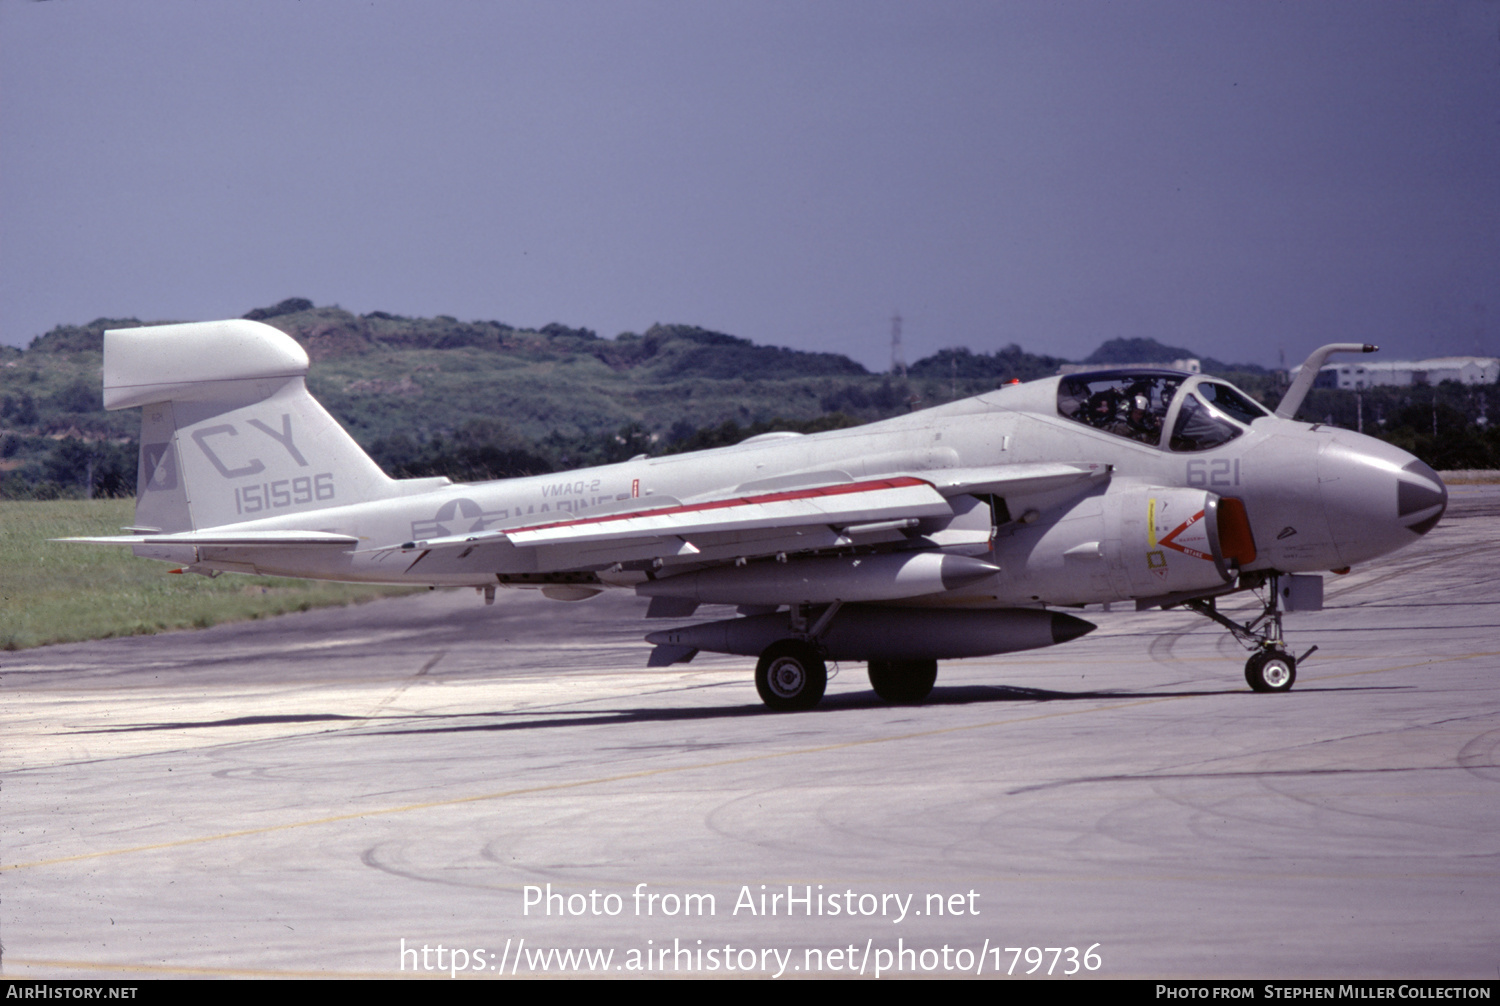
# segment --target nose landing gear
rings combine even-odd
[[[1262,575],[1261,583],[1251,583],[1250,587],[1266,586],[1267,591],[1262,600],[1262,611],[1257,617],[1242,625],[1233,621],[1217,611],[1214,597],[1198,598],[1185,601],[1185,606],[1223,626],[1242,644],[1253,651],[1245,666],[1245,679],[1253,691],[1264,693],[1284,692],[1291,689],[1296,679],[1297,660],[1285,647],[1282,628],[1282,611],[1279,604],[1281,574],[1273,572]],[[1303,660],[1316,650],[1315,646],[1303,655]]]

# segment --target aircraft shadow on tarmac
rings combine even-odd
[[[691,708],[626,708],[622,709],[455,713],[451,714],[371,717],[337,714],[262,715],[203,721],[174,721],[75,732],[85,734],[101,734],[323,722],[379,725],[406,722],[404,726],[378,730],[385,735],[512,731],[560,727],[724,719],[763,716],[783,716],[754,703]],[[858,692],[828,697],[818,709],[797,714],[803,716],[859,711],[875,708],[915,711],[927,707],[1009,703],[1043,703],[1088,700],[1129,700],[1237,695],[1244,690],[1231,686],[1221,689],[1129,691],[1107,690],[1066,691],[1003,685],[967,685],[935,689],[923,703],[904,706],[888,704],[869,693]],[[1377,685],[1333,688],[1303,688],[1298,693],[1401,690]],[[472,721],[478,719],[496,719],[502,721],[443,724],[444,720]],[[1264,701],[1245,692],[1244,701]]]
[[[79,734],[106,734],[185,729],[194,729],[283,724],[348,721],[356,723],[366,721],[368,717],[337,714],[302,714],[298,715],[275,715],[249,716],[207,721],[177,721],[71,732]]]
[[[1245,702],[1260,698],[1239,687],[1205,690],[1127,692],[1104,690],[1069,692],[1007,686],[960,686],[936,689],[920,704],[903,705],[886,703],[871,692],[826,697],[817,709],[794,714],[799,717],[878,709],[915,713],[924,708],[962,705],[1053,702],[1087,700],[1129,700],[1220,696],[1244,694]],[[382,735],[528,730],[533,728],[705,720],[764,716],[781,717],[789,714],[772,712],[757,704],[684,709],[644,708],[552,713],[551,717],[566,715],[568,719],[536,719],[537,712],[485,714],[477,713],[454,715],[455,719],[472,719],[488,715],[533,717],[522,722],[472,723],[462,725],[422,727],[414,726],[381,731]],[[1308,688],[1300,693],[1356,690]],[[1357,690],[1386,690],[1364,686]]]

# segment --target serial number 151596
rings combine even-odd
[[[312,476],[304,476],[235,488],[236,514],[252,514],[267,510],[291,507],[315,501],[327,501],[335,499],[336,494],[332,473],[322,473]]]

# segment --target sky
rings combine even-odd
[[[588,327],[607,337],[665,322],[699,325],[763,343],[843,353],[878,371],[890,367],[891,316],[899,310],[908,362],[953,345],[988,353],[1008,344],[1077,360],[1111,337],[1148,337],[1228,361],[1295,363],[1325,341],[1378,342],[1388,358],[1500,351],[1500,0],[949,2],[713,0],[450,0],[244,0],[0,0],[0,342],[22,345],[54,326],[111,317],[188,321],[232,317],[295,295],[353,311]]]

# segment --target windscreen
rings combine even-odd
[[[1248,425],[1256,419],[1271,415],[1269,411],[1229,385],[1210,381],[1202,381],[1194,390],[1205,402],[1230,418]]]
[[[1189,393],[1184,397],[1172,434],[1170,446],[1173,451],[1187,452],[1207,450],[1234,439],[1243,433],[1243,428],[1230,421],[1201,402],[1195,393]]]

